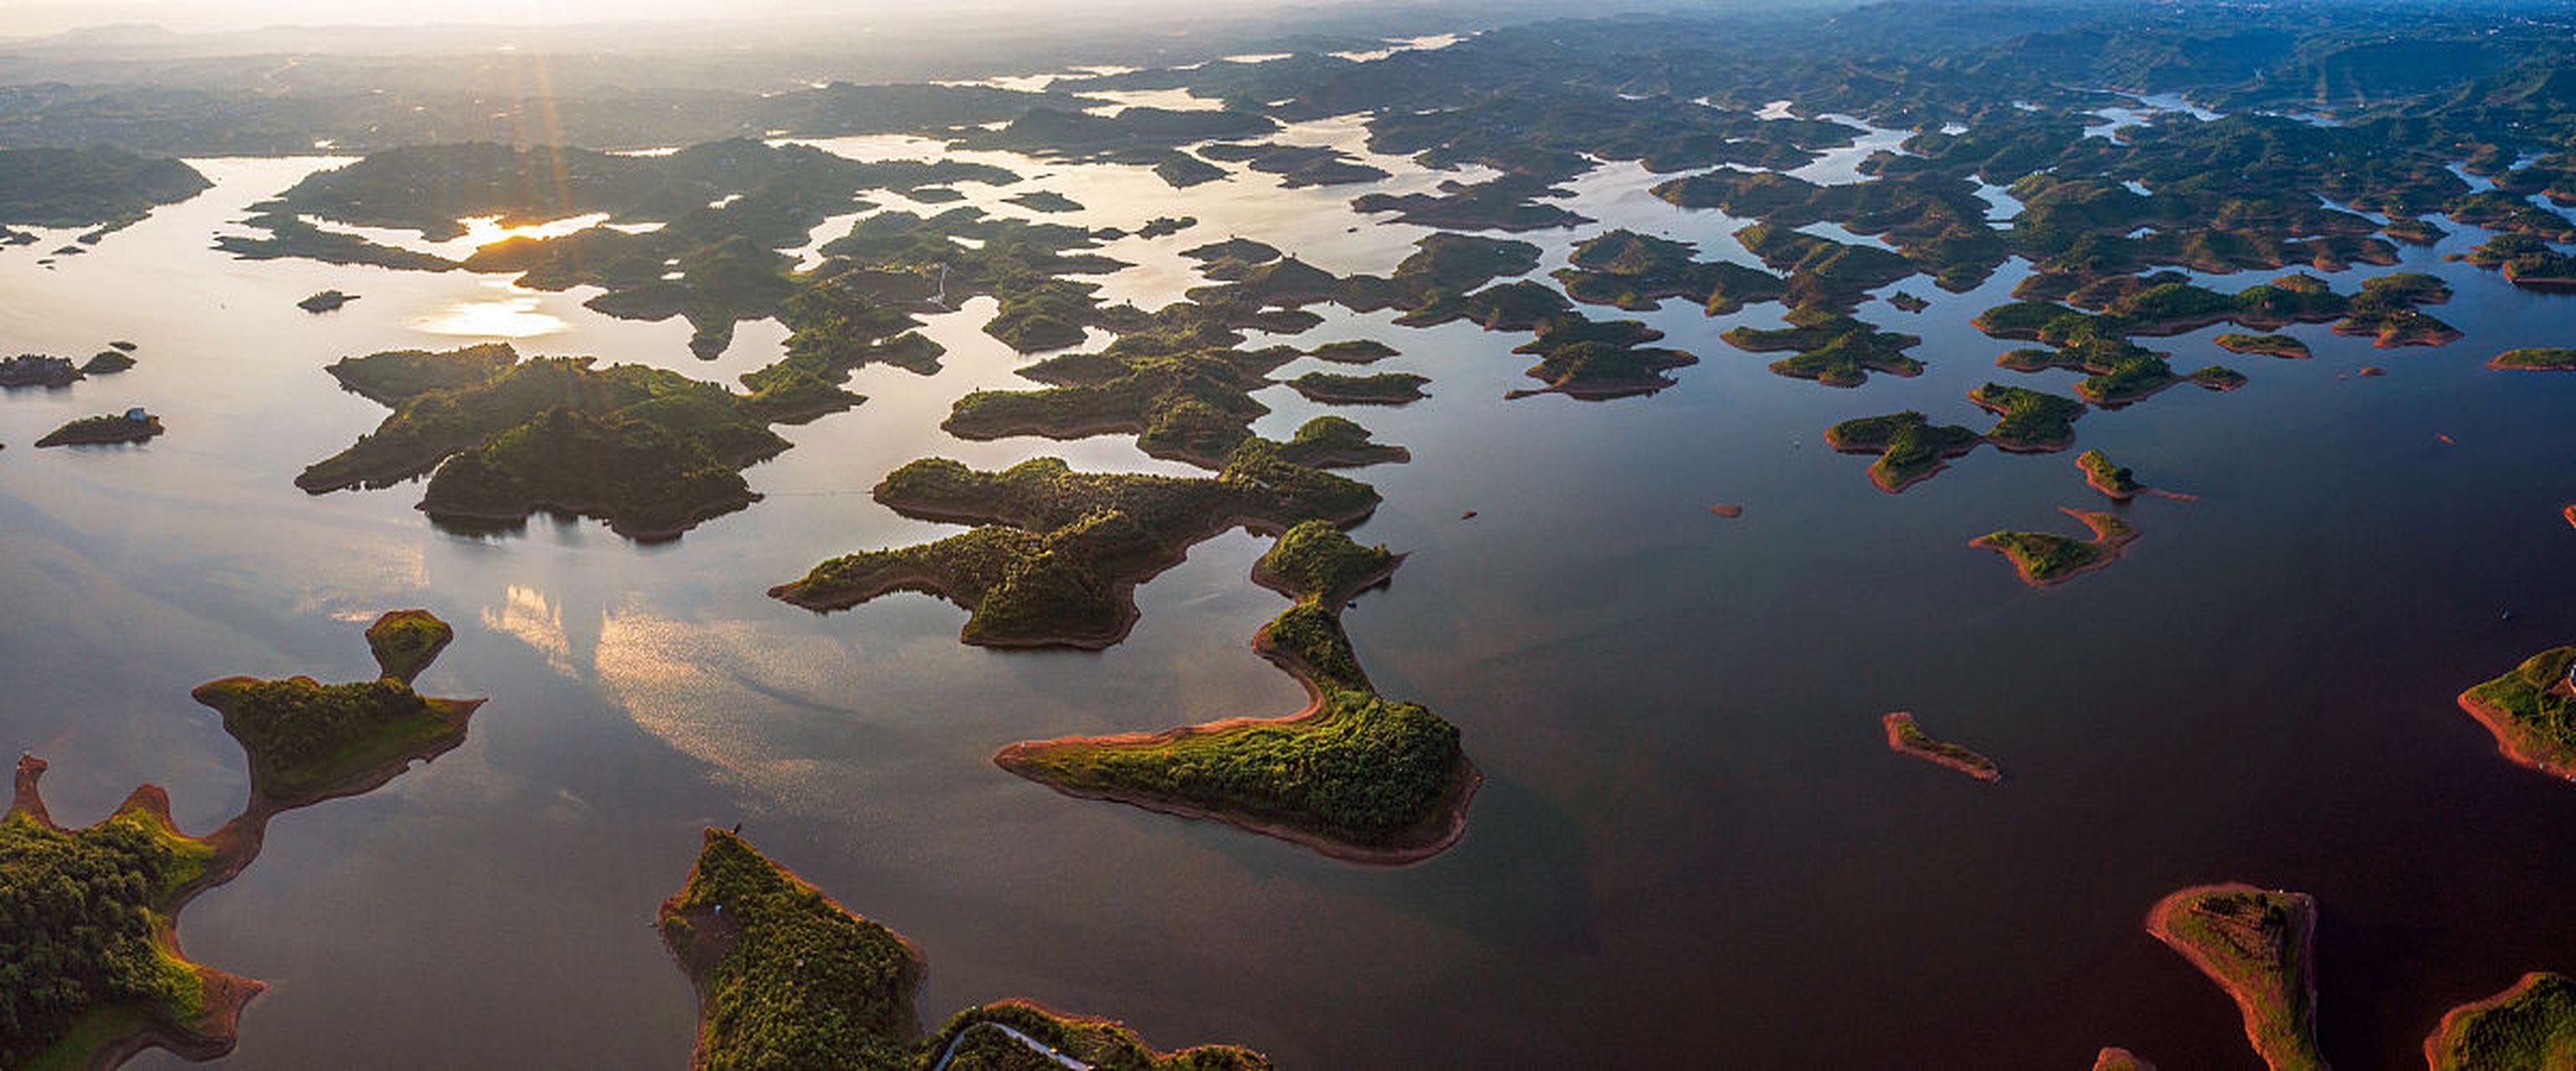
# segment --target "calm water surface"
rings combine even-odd
[[[481,540],[438,532],[413,509],[418,486],[308,498],[289,481],[385,415],[319,371],[340,355],[491,339],[726,379],[775,359],[782,330],[748,323],[718,361],[691,359],[685,324],[621,322],[490,278],[225,259],[208,239],[321,160],[209,160],[216,188],[44,269],[36,247],[0,254],[0,335],[8,349],[85,355],[115,337],[142,345],[133,372],[0,399],[0,742],[45,755],[56,816],[87,822],[144,780],[168,786],[184,828],[211,829],[247,792],[241,755],[186,690],[217,675],[368,674],[360,623],[386,607],[428,606],[461,631],[424,688],[490,698],[465,746],[378,792],[281,817],[258,864],[190,909],[181,931],[193,958],[268,981],[227,1067],[682,1066],[693,1002],[649,925],[709,825],[739,822],[764,850],[927,950],[926,1016],[1009,995],[1127,1019],[1160,1046],[1240,1040],[1295,1068],[1577,1066],[1688,1053],[1714,1067],[2078,1066],[2105,1043],[2192,1068],[2254,1067],[2227,998],[2139,931],[2148,904],[2181,884],[2240,879],[2318,894],[2326,1050],[2352,1066],[2403,1065],[2440,1011],[2538,968],[2576,969],[2576,918],[2552,906],[2575,881],[2576,789],[2505,764],[2451,695],[2576,632],[2567,524],[2575,378],[2483,370],[2510,346],[2566,344],[2571,305],[2438,258],[2481,239],[2471,230],[2407,258],[2461,291],[2440,313],[2470,335],[2447,349],[2383,351],[2308,325],[2312,362],[2219,354],[2204,331],[2162,342],[2182,369],[2222,358],[2254,379],[2228,396],[2186,388],[2082,419],[2079,440],[2198,500],[2126,506],[2144,536],[2119,566],[2039,593],[1966,540],[1997,527],[2070,529],[2055,506],[2099,506],[2066,455],[1977,454],[1899,497],[1819,440],[1833,420],[1906,408],[1983,427],[1962,394],[1987,379],[2069,389],[2074,376],[2001,374],[1967,317],[2005,299],[2018,270],[1935,303],[1915,317],[1872,303],[1864,316],[1923,336],[1927,375],[1842,391],[1778,377],[1716,339],[1730,325],[1779,323],[1776,304],[1714,319],[1678,303],[1646,317],[1704,360],[1661,396],[1602,403],[1500,397],[1526,382],[1515,336],[1335,311],[1299,344],[1369,336],[1405,351],[1380,367],[1434,376],[1428,402],[1349,412],[1417,460],[1363,473],[1388,499],[1360,534],[1413,556],[1345,618],[1379,686],[1458,722],[1488,781],[1463,844],[1416,868],[1357,869],[1229,828],[1064,798],[988,764],[1007,742],[1295,710],[1301,692],[1246,645],[1282,602],[1244,579],[1263,543],[1237,532],[1139,590],[1143,622],[1108,653],[993,653],[957,643],[962,610],[912,595],[821,618],[762,596],[825,556],[954,531],[893,516],[864,493],[888,469],[928,454],[990,467],[1054,453],[1082,468],[1182,472],[1118,439],[960,443],[936,429],[950,402],[1026,363],[979,333],[989,300],[933,320],[943,372],[861,371],[862,408],[784,432],[797,447],[748,473],[767,500],[661,547],[634,546],[585,521]],[[1072,194],[1087,225],[1196,214],[1198,229],[1108,248],[1138,266],[1104,281],[1110,297],[1155,305],[1198,281],[1176,251],[1235,233],[1264,238],[1337,272],[1389,270],[1423,231],[1352,217],[1346,189],[1283,191],[1258,174],[1175,193],[1143,171],[978,154],[1032,177],[1016,187],[962,187],[979,206],[1037,188]],[[1615,164],[1576,182],[1578,211],[1743,261],[1731,218],[1657,202],[1642,169]],[[1885,752],[1877,715],[1899,707],[2005,764],[1993,788]],[[171,429],[148,447],[33,451],[32,439],[71,417],[145,404]],[[824,142],[863,159],[936,152],[905,138]],[[327,286],[363,295],[339,314],[308,316],[292,302]],[[1269,435],[1325,410],[1273,388]],[[1325,122],[1284,137],[1359,151],[1359,127]],[[1437,183],[1408,162],[1374,157],[1400,193]],[[1536,234],[1551,269],[1590,228]]]

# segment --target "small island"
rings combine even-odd
[[[2136,480],[2131,469],[2115,464],[2099,449],[2090,449],[2077,456],[2076,464],[2085,475],[2087,484],[2116,502],[2128,502],[2147,488]]]
[[[0,388],[14,389],[28,387],[61,388],[85,378],[85,373],[69,358],[37,354],[21,354],[0,361]]]
[[[2488,728],[2504,756],[2519,764],[2566,780],[2576,780],[2576,682],[2571,682],[2570,673],[2576,670],[2576,647],[2561,646],[2535,654],[2509,672],[2459,694],[2458,705]]]
[[[735,834],[709,827],[683,889],[661,903],[656,930],[698,995],[699,1027],[690,1066],[700,1069],[835,1067],[932,1071],[948,1068],[1094,1068],[1100,1071],[1268,1071],[1269,1061],[1248,1049],[1207,1045],[1168,1054],[1157,1052],[1115,1021],[1061,1015],[1024,1001],[1004,1001],[960,1011],[935,1035],[924,1038],[915,1001],[927,968],[921,951],[894,930],[848,910]]]
[[[1866,381],[1871,371],[1902,377],[1919,376],[1923,364],[1903,352],[1921,343],[1920,336],[1885,331],[1848,315],[1819,306],[1800,306],[1788,315],[1789,326],[1779,329],[1733,328],[1720,335],[1726,342],[1749,352],[1798,351],[1795,355],[1771,363],[1770,370],[1787,377],[1811,379],[1828,386],[1857,387]]]
[[[318,292],[298,301],[298,307],[309,313],[319,314],[336,311],[357,297],[335,289]]]
[[[63,425],[34,442],[40,448],[59,446],[143,443],[165,432],[159,417],[137,407],[120,414],[103,415],[80,418]]]
[[[978,525],[969,531],[928,543],[846,555],[820,563],[801,579],[769,589],[771,597],[819,612],[848,609],[897,590],[933,593],[970,611],[959,638],[969,644],[1007,648],[1053,646],[1102,649],[1122,641],[1138,617],[1132,589],[1181,561],[1190,547],[1238,526],[1277,533],[1308,519],[1353,523],[1373,512],[1380,499],[1371,487],[1301,462],[1346,459],[1368,446],[1331,426],[1286,444],[1256,438],[1241,444],[1215,478],[1075,472],[1058,458],[1036,458],[998,473],[977,471],[947,459],[920,459],[890,473],[873,491],[877,500],[909,517]]]
[[[1391,372],[1357,376],[1317,371],[1305,373],[1287,382],[1290,387],[1309,400],[1331,404],[1356,404],[1401,405],[1427,397],[1421,388],[1430,381],[1428,377],[1409,373]]]
[[[29,754],[18,761],[13,801],[0,825],[0,949],[11,950],[0,976],[0,1066],[39,1068],[113,1067],[148,1048],[164,1048],[187,1060],[212,1060],[233,1050],[242,1007],[265,988],[262,983],[189,962],[179,952],[176,917],[197,895],[237,877],[259,854],[271,819],[286,810],[371,789],[462,741],[466,716],[480,701],[426,700],[411,694],[407,680],[434,660],[453,630],[423,610],[386,613],[366,633],[385,676],[374,688],[316,686],[308,677],[276,682],[230,677],[198,688],[199,699],[226,709],[226,727],[250,756],[253,790],[243,811],[203,838],[182,835],[172,822],[169,796],[156,785],[142,785],[112,814],[91,827],[71,831],[53,823],[38,788],[47,763]],[[414,715],[425,709],[444,721],[451,735],[423,743]]]
[[[1463,837],[1470,805],[1482,777],[1460,748],[1458,729],[1418,703],[1397,702],[1379,695],[1360,666],[1340,623],[1341,609],[1357,593],[1385,581],[1403,559],[1382,547],[1362,548],[1333,524],[1316,520],[1290,528],[1254,566],[1254,580],[1297,600],[1253,638],[1254,650],[1298,679],[1310,695],[1306,709],[1280,719],[1237,718],[1161,732],[1066,738],[1010,745],[993,758],[1003,768],[1072,796],[1110,800],[1191,818],[1210,818],[1296,843],[1340,860],[1375,865],[1404,865],[1437,855]]]
[[[1363,365],[1399,355],[1399,351],[1386,343],[1369,339],[1359,339],[1324,343],[1306,352],[1308,356],[1335,363]]]
[[[1910,712],[1896,711],[1883,715],[1882,722],[1888,747],[1895,752],[1917,758],[1959,772],[1983,782],[1993,783],[2002,780],[2001,768],[1990,758],[1962,746],[1933,739],[1920,728]]]
[[[1888,493],[1898,493],[1933,476],[1946,467],[1947,460],[1966,455],[1987,438],[1960,425],[1932,425],[1923,412],[1910,410],[1896,414],[1852,419],[1835,424],[1824,433],[1826,444],[1838,452],[1879,454],[1868,470],[1874,484]]]
[[[2576,348],[2519,348],[2503,352],[2489,361],[2487,367],[2494,369],[2513,370],[2576,371]]]
[[[414,691],[409,682],[432,662],[453,635],[450,626],[424,610],[385,613],[367,631],[369,646],[384,674],[376,680],[326,686],[306,676],[269,681],[238,675],[200,685],[191,696],[221,714],[224,727],[249,753],[254,798],[277,810],[369,791],[391,780],[415,762],[427,761],[463,743],[469,718],[484,701],[429,698]]]
[[[2158,1071],[2157,1066],[2127,1049],[2118,1047],[2106,1047],[2098,1051],[2093,1071]]]
[[[2147,917],[2147,932],[2173,949],[2229,993],[2239,1006],[2248,1040],[2272,1071],[2323,1071],[2327,1066],[2316,1046],[2313,1019],[2315,999],[2314,956],[2315,899],[2305,894],[2265,890],[2241,884],[2189,887],[2160,899]]]
[[[2535,1071],[2576,1066],[2576,980],[2552,972],[2531,972],[2498,994],[2450,1009],[2423,1042],[2429,1071]]]
[[[2011,561],[2023,582],[2033,587],[2050,587],[2115,562],[2124,547],[2136,538],[2136,530],[2114,514],[2061,507],[2062,512],[2086,525],[2094,534],[2091,540],[2081,540],[2055,533],[2000,530],[1970,541],[1970,546],[1997,551]]]
[[[2000,417],[1984,438],[2007,452],[2029,453],[2062,451],[2074,442],[2073,422],[2088,410],[2082,402],[2049,393],[1988,382],[1968,393],[1970,402]]]
[[[2288,359],[2309,359],[2312,355],[2310,348],[2301,340],[2285,334],[2253,334],[2241,332],[2231,332],[2218,335],[2213,340],[2214,344],[2230,352],[2253,355],[2265,355]]]
[[[2245,385],[2249,378],[2232,369],[2213,364],[2184,374],[2184,378],[2206,389],[2221,392],[2233,391]]]
[[[112,348],[98,352],[81,365],[80,369],[84,376],[99,376],[116,374],[131,369],[137,361],[125,351]]]

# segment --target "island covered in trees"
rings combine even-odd
[[[1025,1001],[1007,1000],[965,1009],[950,1017],[936,1034],[924,1037],[915,1003],[926,969],[922,954],[899,933],[848,910],[729,831],[709,828],[683,888],[661,904],[657,924],[662,940],[697,991],[701,1020],[690,1066],[715,1071],[752,1068],[855,1067],[893,1071],[1082,1067],[1111,1071],[1268,1071],[1270,1061],[1247,1049],[1220,1044],[1160,1053],[1115,1021],[1061,1015]]]
[[[225,727],[250,757],[252,792],[244,811],[201,839],[177,831],[164,790],[142,785],[109,817],[80,830],[54,824],[37,787],[48,764],[29,754],[18,761],[13,802],[0,822],[0,967],[0,1065],[37,1068],[113,1066],[147,1048],[160,1047],[193,1061],[217,1058],[233,1049],[242,1008],[264,985],[183,959],[175,930],[180,912],[194,897],[239,875],[259,853],[271,818],[287,810],[371,790],[462,742],[468,718],[481,701],[419,697],[409,685],[452,637],[452,628],[424,610],[385,613],[366,632],[384,677],[376,681],[324,687],[303,676],[275,682],[234,676],[200,686],[196,698],[224,712]]]

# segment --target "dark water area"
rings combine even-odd
[[[0,333],[14,348],[78,354],[132,336],[144,363],[124,376],[0,398],[0,743],[44,754],[56,817],[87,822],[144,780],[168,786],[184,829],[212,828],[247,791],[239,753],[186,689],[232,672],[348,679],[370,672],[358,628],[382,608],[428,606],[460,628],[424,690],[491,697],[464,746],[373,794],[283,815],[256,865],[188,910],[179,930],[192,959],[268,981],[224,1067],[682,1066],[693,1002],[649,925],[710,824],[731,825],[847,905],[909,935],[930,958],[924,1017],[1011,995],[1127,1020],[1159,1047],[1236,1040],[1295,1068],[1666,1065],[2082,1067],[2105,1044],[2178,1068],[2257,1067],[2228,998],[2141,930],[2148,906],[2180,886],[2233,879],[2317,895],[2323,1048],[2344,1066],[2408,1066],[2440,1012],[2538,969],[2574,970],[2576,788],[2507,764],[2453,695],[2576,633],[2572,376],[2484,370],[2503,348],[2564,344],[2576,299],[2527,294],[2438,255],[2476,243],[2475,231],[2406,255],[2459,290],[2437,313],[2468,334],[2448,348],[2385,350],[2303,325],[2312,361],[2221,354],[2206,330],[2151,343],[2185,370],[2218,360],[2252,377],[2229,395],[2185,387],[2077,423],[2078,441],[2197,501],[2143,498],[2118,510],[2143,533],[2115,566],[2040,592],[1967,540],[2001,527],[2077,531],[2056,507],[2104,508],[2066,454],[1977,453],[1899,496],[1820,441],[1833,421],[1909,408],[1983,428],[1964,392],[1988,380],[2071,392],[2074,375],[2005,373],[1967,318],[2007,298],[2015,272],[1934,302],[1918,316],[1865,305],[1869,320],[1925,336],[1926,375],[1843,391],[1779,377],[1716,337],[1734,324],[1776,325],[1776,304],[1713,319],[1677,302],[1646,318],[1703,359],[1661,395],[1602,403],[1527,397],[1517,336],[1337,312],[1299,344],[1374,336],[1405,351],[1379,367],[1433,376],[1430,401],[1349,412],[1416,460],[1362,471],[1387,502],[1356,535],[1412,555],[1344,619],[1378,687],[1454,720],[1488,780],[1463,843],[1418,867],[1359,869],[1226,827],[1061,797],[989,765],[1008,742],[1296,710],[1301,691],[1247,648],[1282,601],[1245,580],[1263,541],[1231,533],[1142,588],[1134,636],[1103,654],[991,652],[958,644],[961,610],[909,594],[819,617],[762,596],[826,556],[955,530],[897,518],[863,494],[888,469],[933,453],[988,467],[1053,453],[1081,467],[1178,472],[1118,439],[961,443],[936,430],[951,400],[1025,363],[977,333],[988,307],[937,318],[944,372],[861,371],[862,408],[784,433],[798,446],[748,474],[769,499],[662,546],[636,547],[585,521],[481,540],[438,532],[410,508],[419,487],[307,498],[289,480],[382,418],[318,371],[340,354],[464,342],[421,326],[489,280],[225,260],[203,247],[210,231],[310,162],[210,165],[220,184],[49,272],[0,252]],[[1419,230],[1352,226],[1339,192],[1278,192],[1257,176],[1177,195],[1094,168],[1045,165],[1100,223],[1185,209],[1211,221],[1153,248],[1171,251],[1240,230],[1346,271],[1388,269]],[[519,344],[727,377],[772,359],[776,329],[753,325],[720,362],[690,361],[684,325],[601,320],[573,296],[506,295],[563,325]],[[1610,168],[1577,184],[1596,227],[1538,235],[1554,268],[1574,238],[1625,225],[1741,259],[1728,218],[1653,201],[1642,172]],[[163,414],[172,433],[142,449],[32,451],[30,441],[68,417],[137,403]],[[1993,787],[1887,752],[1877,719],[1895,708],[2003,763]],[[291,302],[329,284],[366,295],[339,315],[308,317]],[[1328,410],[1274,388],[1266,435]],[[1140,295],[1187,285],[1167,251],[1136,270]]]

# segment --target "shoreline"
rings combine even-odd
[[[2306,1066],[2305,1061],[2292,1061],[2293,1054],[2278,1054],[2265,1047],[2262,1026],[2269,1025],[2294,1029],[2313,1051],[2316,990],[2314,951],[2316,900],[2308,894],[2262,889],[2242,883],[2221,883],[2187,887],[2164,896],[2149,910],[2145,925],[2148,933],[2190,962],[2194,968],[2225,991],[2237,1004],[2247,1042],[2269,1067]],[[2250,983],[2226,970],[2198,945],[2180,937],[2173,928],[2174,915],[2189,908],[2190,902],[2209,895],[2249,893],[2267,897],[2288,897],[2293,907],[2290,916],[2296,939],[2295,961],[2288,966],[2297,977],[2286,980],[2296,989],[2281,996],[2301,998],[2300,1021],[2287,1024],[2262,1023]],[[2322,1059],[2314,1065],[2323,1068]]]
[[[2003,776],[2001,769],[1992,759],[1954,744],[1933,740],[1924,733],[1908,711],[1894,711],[1883,715],[1881,720],[1887,743],[1891,751],[1925,761],[1966,775],[1985,783],[1999,783]],[[1973,758],[1949,754],[1938,749],[1943,746],[1958,748]],[[1928,744],[1918,744],[1909,738],[1909,730],[1912,735],[1922,736]]]
[[[1483,773],[1462,750],[1450,774],[1450,786],[1424,823],[1407,832],[1428,834],[1383,845],[1362,844],[1272,818],[1130,790],[1070,786],[1045,775],[1033,760],[1050,751],[1069,748],[1100,749],[1154,748],[1193,738],[1260,726],[1290,726],[1326,716],[1324,692],[1316,681],[1314,668],[1270,642],[1270,626],[1265,624],[1252,641],[1255,652],[1294,678],[1308,695],[1304,707],[1292,713],[1273,717],[1237,716],[1159,730],[1103,734],[1073,734],[1045,740],[1015,742],[997,751],[990,760],[1001,769],[1070,797],[1119,803],[1187,819],[1217,821],[1248,831],[1297,844],[1330,858],[1357,864],[1394,867],[1417,863],[1443,853],[1464,837],[1474,798],[1483,783]],[[1359,593],[1387,583],[1406,556],[1398,553],[1380,568],[1322,596],[1325,606],[1337,607]],[[1287,581],[1256,564],[1250,578],[1259,586],[1295,599],[1300,596]]]
[[[2059,507],[2059,511],[2075,518],[2093,532],[2094,539],[2090,541],[2100,549],[2096,559],[2045,580],[2034,577],[2025,563],[2005,550],[2002,545],[1993,541],[1990,534],[1970,540],[1968,546],[1996,551],[2013,563],[2016,573],[2025,584],[2036,589],[2043,589],[2064,583],[2078,576],[2107,567],[2120,558],[2126,545],[2136,540],[2138,533],[2131,527],[2115,537],[2107,534],[2104,527],[2085,512],[2069,507]]]
[[[2543,756],[2529,749],[2514,715],[2509,711],[2489,703],[2470,692],[2463,692],[2457,698],[2458,706],[2485,727],[2496,740],[2498,753],[2516,765],[2566,781],[2576,782],[2576,759]]]

